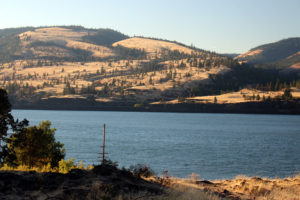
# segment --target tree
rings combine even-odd
[[[11,104],[9,103],[8,96],[6,91],[2,89],[0,89],[0,166],[2,165],[8,155],[7,152],[8,130],[11,130],[17,133],[18,133],[22,130],[27,126],[28,126],[28,122],[25,118],[24,120],[20,122],[17,119],[16,122],[11,114]],[[5,142],[3,146],[3,141]]]
[[[69,82],[67,82],[65,88],[63,90],[63,94],[66,95],[71,94],[75,94],[75,88],[71,87],[71,86]]]
[[[54,128],[50,129],[51,123],[50,121],[43,121],[37,126],[32,126],[27,128],[20,132],[12,134],[8,142],[8,150],[9,154],[6,164],[14,166],[21,165],[25,165],[31,167],[39,167],[44,166],[49,164],[53,167],[57,167],[60,160],[65,158],[65,150],[62,143],[56,141],[54,135],[56,129]]]
[[[260,96],[261,95],[257,94],[256,99],[258,102],[260,100]]]
[[[11,106],[8,100],[7,92],[5,90],[1,89],[0,90],[0,164],[2,163],[4,158],[2,157],[4,156],[3,153],[2,141],[4,141],[7,135],[7,132],[9,128],[9,123],[10,125],[13,120],[13,118],[10,112],[11,112]]]
[[[1,141],[7,134],[8,126],[12,119],[12,115],[10,114],[11,110],[11,106],[8,100],[7,92],[5,90],[1,89],[0,90],[0,126],[0,148],[1,146]]]
[[[149,83],[151,86],[153,82],[152,81],[152,76],[151,75],[149,79]]]
[[[214,102],[216,105],[217,101],[217,97],[214,97]]]
[[[293,97],[291,93],[291,89],[290,88],[286,88],[284,91],[284,94],[282,95],[282,99],[287,100],[291,100]]]

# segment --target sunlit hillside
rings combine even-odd
[[[236,57],[235,59],[241,62],[244,62],[259,65],[266,65],[263,67],[272,68],[292,68],[291,66],[295,65],[300,63],[300,38],[287,38],[289,39],[280,40],[280,41],[268,44],[262,45],[252,49],[249,51]]]
[[[48,27],[11,30],[7,30],[6,35],[0,38],[0,49],[6,56],[1,59],[0,72],[0,85],[7,89],[12,99],[17,101],[24,100],[55,98],[88,98],[92,97],[97,101],[105,102],[126,99],[140,103],[172,98],[179,96],[186,95],[188,90],[201,84],[206,85],[212,84],[210,77],[214,75],[222,75],[231,71],[231,67],[238,64],[230,58],[190,47],[174,42],[138,37],[129,38],[121,33],[108,29],[87,29],[80,27]],[[12,51],[11,45],[17,47]]]

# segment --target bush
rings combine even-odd
[[[134,104],[134,108],[143,108],[143,104]]]
[[[136,164],[138,165],[130,166],[129,170],[133,173],[134,176],[142,177],[146,177],[146,178],[148,177],[155,176],[155,174],[153,170],[148,166],[143,164]]]
[[[8,141],[8,154],[10,159],[6,160],[6,163],[13,166],[24,165],[31,167],[41,167],[50,164],[52,168],[57,167],[60,160],[65,157],[65,150],[62,143],[56,141],[54,135],[56,128],[50,129],[51,123],[50,121],[43,121],[37,126],[33,126],[26,128],[19,132],[12,134]]]
[[[74,163],[74,158],[70,158],[72,159],[66,160],[63,159],[59,161],[58,166],[59,164],[59,170],[58,168],[59,173],[67,173],[73,169],[77,168],[77,167]]]

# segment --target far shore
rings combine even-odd
[[[205,103],[191,103],[187,102],[174,104],[138,104],[134,103],[114,102],[105,103],[91,102],[85,101],[81,99],[53,99],[49,100],[45,100],[34,103],[13,103],[12,109],[37,110],[65,110],[88,111],[120,111],[143,112],[167,112],[190,113],[225,113],[248,114],[291,114],[300,115],[300,100],[289,101],[253,102],[223,104]]]

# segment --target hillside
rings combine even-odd
[[[13,101],[34,101],[42,99],[55,98],[67,98],[86,99],[92,97],[95,101],[106,102],[123,100],[140,103],[175,97],[187,94],[187,90],[200,84],[210,84],[210,76],[227,73],[238,64],[230,58],[206,51],[194,49],[178,43],[162,40],[138,37],[129,38],[124,34],[108,29],[86,29],[82,27],[64,27],[25,28],[14,30],[2,30],[3,35],[0,40],[0,44],[8,44],[0,46],[2,50],[0,72],[0,85],[7,89]]]
[[[48,172],[22,171],[8,171],[0,170],[0,199],[11,199],[15,200],[32,199],[36,199],[45,200],[49,199],[82,200],[107,199],[116,200],[138,199],[149,200],[167,200],[172,199],[183,200],[197,199],[206,200],[248,200],[263,199],[261,200],[273,199],[298,200],[300,193],[300,176],[288,177],[281,179],[272,179],[256,177],[247,177],[239,174],[235,179],[217,180],[211,180],[199,179],[199,175],[191,173],[190,178],[181,179],[167,176],[157,177],[153,176],[149,177],[141,177],[124,168],[120,169],[113,166],[98,165],[91,170],[77,169],[73,169],[67,174]]]
[[[239,61],[259,65],[262,67],[273,68],[280,68],[280,69],[292,67],[294,65],[300,63],[300,38],[290,38],[288,39],[280,40],[280,41],[268,44],[262,45],[252,49],[249,51],[234,58]]]
[[[108,29],[86,29],[82,27],[51,27],[31,28],[5,29],[0,32],[0,61],[9,61],[23,59],[42,59],[61,60],[82,61],[90,59],[103,58],[114,56],[112,49],[105,47],[117,41],[128,38],[126,36],[116,31]]]
[[[198,53],[192,49],[178,44],[173,42],[157,40],[146,38],[136,37],[132,37],[134,38],[129,38],[115,43],[111,46],[115,47],[119,45],[127,48],[134,49],[139,49],[144,51],[148,54],[153,57],[164,49],[172,51],[177,51],[181,53],[187,54]]]
[[[216,95],[226,92],[232,92],[248,87],[272,88],[265,85],[270,85],[280,84],[280,89],[289,84],[296,88],[297,77],[281,76],[280,71],[257,68],[246,64],[241,64],[230,57],[184,45],[177,42],[152,38],[136,37],[129,37],[117,31],[109,29],[89,29],[79,26],[54,26],[52,27],[31,27],[0,30],[0,87],[5,88],[8,92],[13,105],[20,108],[44,105],[48,108],[54,105],[76,105],[73,109],[84,108],[92,109],[93,105],[113,107],[118,106],[132,107],[137,106],[147,106],[154,102],[165,102],[180,98],[185,98],[197,96]],[[297,64],[292,66],[293,70],[300,68]]]

